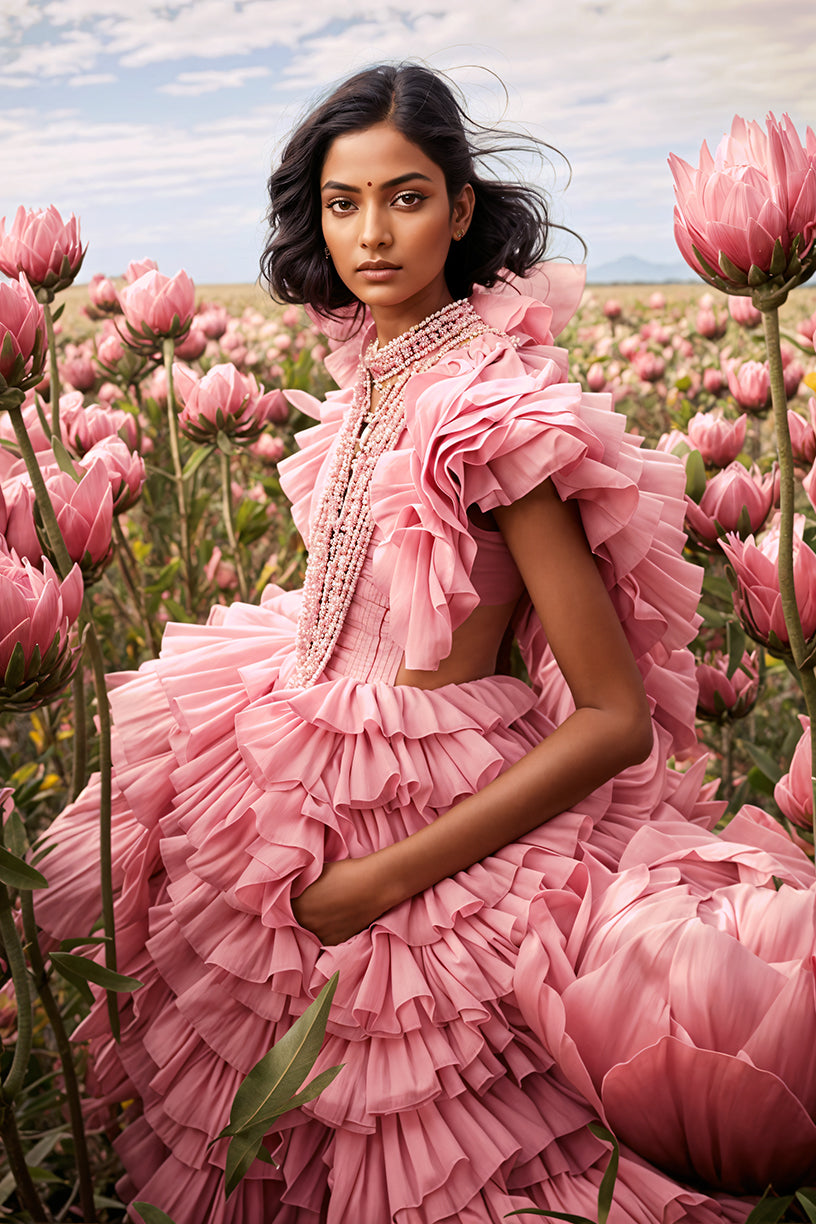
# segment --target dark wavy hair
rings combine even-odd
[[[422,65],[410,63],[377,66],[357,73],[337,87],[294,131],[269,182],[268,238],[261,260],[261,274],[275,300],[308,304],[327,316],[357,301],[325,257],[321,217],[320,176],[330,146],[336,138],[387,121],[443,170],[451,204],[466,184],[471,183],[476,200],[471,223],[462,241],[452,243],[445,267],[446,282],[453,298],[467,297],[476,285],[492,287],[506,272],[523,275],[543,258],[551,227],[548,199],[542,190],[530,185],[480,177],[475,170],[481,158],[550,147],[530,137],[515,135],[503,139],[471,121],[445,79]]]

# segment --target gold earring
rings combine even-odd
[[[464,237],[465,231],[464,229],[460,229],[455,233],[454,237],[456,241],[460,241]]]

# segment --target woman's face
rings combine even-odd
[[[370,308],[381,343],[387,341],[452,301],[444,279],[444,266],[453,237],[468,228],[473,208],[473,190],[468,184],[454,202],[449,201],[443,170],[393,126],[386,122],[336,138],[329,148],[321,173],[321,196],[324,239],[337,274],[354,296]]]

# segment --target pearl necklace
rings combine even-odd
[[[296,661],[294,683],[305,688],[313,684],[323,671],[333,651],[349,609],[374,528],[370,510],[369,487],[372,474],[381,455],[394,447],[405,423],[404,388],[410,377],[433,366],[445,353],[490,330],[466,300],[452,302],[379,349],[376,339],[362,355],[352,403],[343,421],[331,467],[313,519],[302,605],[295,636]],[[372,409],[372,389],[380,391],[379,403]]]

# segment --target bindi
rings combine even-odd
[[[367,186],[370,187],[373,185],[371,181],[367,181]]]

